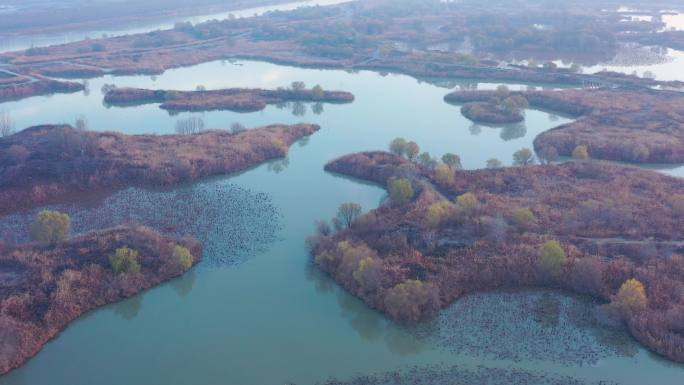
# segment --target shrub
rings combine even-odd
[[[514,223],[520,231],[525,231],[529,230],[531,226],[533,226],[536,221],[536,218],[533,212],[528,208],[518,208],[513,211],[512,218]]]
[[[359,262],[358,267],[353,273],[353,277],[359,286],[361,291],[365,293],[373,293],[382,287],[383,269],[382,261],[377,258],[368,257],[363,259]]]
[[[457,197],[457,202],[459,207],[462,211],[466,217],[470,217],[474,215],[479,206],[479,201],[475,195],[475,194],[469,192],[461,195]]]
[[[47,245],[54,245],[65,240],[71,229],[70,219],[67,214],[54,211],[45,210],[38,213],[36,221],[31,225],[30,232],[31,239]]]
[[[579,145],[573,150],[572,155],[573,159],[581,160],[587,160],[590,158],[587,146],[585,145]]]
[[[424,221],[427,227],[435,228],[439,226],[445,220],[450,216],[454,209],[453,205],[449,202],[445,201],[440,201],[429,206],[426,212]]]
[[[141,268],[138,260],[139,254],[136,250],[131,249],[127,247],[123,247],[116,250],[114,254],[109,257],[110,266],[115,273],[139,273]]]
[[[182,268],[184,270],[189,270],[192,266],[194,261],[194,257],[188,249],[180,245],[176,245],[173,253],[174,257]]]
[[[647,306],[647,299],[644,287],[642,283],[635,279],[629,279],[623,283],[618,292],[611,302],[611,307],[619,311],[624,317],[628,317],[637,312],[643,311]]]
[[[553,276],[557,276],[561,273],[562,266],[566,263],[567,257],[565,252],[558,241],[550,240],[543,244],[540,250],[540,258],[539,262],[540,266],[544,272]]]
[[[391,200],[395,202],[400,204],[408,202],[414,197],[414,191],[410,181],[406,179],[400,178],[391,178],[389,182],[389,191]]]
[[[418,280],[408,280],[395,286],[388,291],[384,299],[384,303],[387,311],[392,317],[404,321],[414,322],[419,320],[436,309],[438,305],[437,291],[433,285],[424,283]]]

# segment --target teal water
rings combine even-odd
[[[43,123],[70,122],[83,115],[92,130],[113,130],[131,133],[172,133],[175,120],[189,115],[172,116],[154,105],[125,108],[105,108],[99,88],[105,83],[157,88],[193,89],[200,83],[208,88],[285,86],[296,80],[354,92],[357,101],[347,105],[326,105],[318,115],[307,105],[305,115],[292,115],[292,108],[271,107],[256,113],[209,112],[202,115],[208,127],[227,127],[236,120],[249,127],[273,123],[314,122],[322,125],[321,131],[291,148],[288,160],[276,173],[270,163],[243,173],[199,183],[196,189],[227,184],[269,195],[282,220],[275,242],[236,266],[201,266],[184,277],[117,304],[98,309],[79,319],[23,366],[0,379],[1,385],[218,384],[313,384],[333,376],[344,379],[359,373],[374,373],[433,363],[458,364],[467,367],[516,368],[572,377],[588,382],[604,380],[627,385],[655,384],[681,385],[684,367],[663,361],[636,345],[624,351],[607,348],[597,325],[583,325],[562,311],[553,329],[508,306],[497,306],[512,295],[524,302],[526,293],[474,296],[450,309],[442,315],[449,317],[439,330],[418,332],[396,325],[345,292],[312,268],[303,243],[316,219],[332,217],[341,202],[356,201],[367,210],[376,207],[386,195],[381,188],[325,173],[322,166],[333,158],[356,151],[384,149],[395,136],[410,138],[435,156],[451,151],[460,155],[466,168],[480,168],[493,156],[510,165],[513,151],[530,146],[536,134],[570,120],[531,109],[524,125],[501,128],[474,126],[461,115],[458,108],[441,100],[451,90],[405,76],[294,68],[258,62],[216,62],[170,71],[158,77],[109,77],[89,81],[90,93],[38,97],[0,105],[12,115],[19,127]],[[498,331],[500,338],[470,338],[468,346],[448,342],[467,326],[468,336],[487,336],[490,328],[479,319],[501,320],[511,324],[511,330]],[[563,301],[590,312],[596,305],[582,300],[557,294]],[[530,343],[520,349],[521,360],[502,353],[519,344],[521,335]],[[549,354],[535,350],[541,342],[554,345]],[[497,84],[479,83],[479,88],[494,88]],[[590,360],[585,358],[598,351],[603,352]],[[473,82],[463,82],[462,87],[473,87]]]

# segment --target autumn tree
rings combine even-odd
[[[466,218],[470,218],[475,215],[480,205],[479,201],[475,194],[469,192],[461,195],[457,197],[456,202],[457,200],[458,207]]]
[[[528,208],[518,208],[513,211],[512,216],[513,222],[517,228],[521,231],[526,231],[530,229],[536,222],[536,218],[533,212]]]
[[[194,262],[194,257],[188,249],[179,245],[175,245],[173,255],[176,260],[181,268],[185,271],[191,268]]]
[[[36,220],[30,227],[30,236],[32,240],[37,241],[43,244],[52,246],[60,242],[64,241],[70,232],[71,228],[70,218],[67,214],[55,211],[44,210],[38,213]]]
[[[389,181],[388,186],[390,197],[392,201],[401,204],[405,203],[411,200],[415,194],[412,186],[410,181],[406,179],[400,178],[391,178]]]
[[[360,260],[357,268],[353,273],[353,277],[362,292],[367,293],[373,293],[382,288],[382,283],[384,267],[381,259],[369,256]]]
[[[562,266],[566,263],[567,257],[565,252],[558,241],[552,240],[548,240],[540,247],[540,257],[539,262],[540,266],[544,272],[554,277],[558,276],[561,272]]]
[[[510,93],[510,89],[505,85],[498,85],[496,89],[496,93],[499,98],[503,98],[509,95]]]
[[[501,102],[501,105],[505,111],[509,113],[513,113],[517,114],[523,112],[521,111],[529,107],[529,103],[525,97],[520,95],[514,95],[506,98]]]
[[[337,221],[341,224],[343,228],[350,228],[359,217],[362,211],[362,208],[359,204],[351,202],[347,202],[349,203],[344,203],[339,206],[336,216]]]
[[[448,186],[454,183],[454,172],[451,167],[445,164],[439,164],[435,170],[435,178],[437,182],[441,185]]]
[[[572,157],[577,160],[588,160],[590,157],[587,146],[585,145],[578,145],[573,151],[572,153]]]
[[[515,165],[522,166],[530,165],[534,163],[534,154],[529,148],[524,148],[517,151],[513,154],[513,162]]]
[[[639,281],[635,279],[629,279],[623,283],[618,292],[611,302],[611,307],[619,311],[624,317],[628,317],[634,313],[642,311],[646,308],[648,303],[647,298],[643,284]]]
[[[406,148],[408,143],[404,138],[396,138],[390,142],[389,148],[390,152],[396,155],[401,156],[405,156],[406,152]]]
[[[406,144],[405,151],[405,155],[409,160],[413,161],[416,157],[420,151],[420,148],[416,142],[412,141],[411,141],[407,143]]]
[[[455,209],[453,205],[450,202],[442,200],[444,201],[436,202],[429,206],[425,214],[424,222],[427,227],[432,228],[436,228],[444,222],[448,218],[452,215]]]
[[[417,321],[436,310],[439,305],[438,291],[434,285],[417,280],[408,280],[391,288],[385,296],[384,301],[385,308],[390,315],[396,319],[404,321],[413,322]]]
[[[447,153],[442,156],[442,162],[454,170],[458,170],[462,169],[461,158],[456,154],[451,153]]]
[[[117,249],[114,254],[109,256],[110,265],[113,271],[118,274],[123,273],[139,273],[141,269],[138,258],[140,257],[138,251],[131,249],[127,247],[123,247]]]

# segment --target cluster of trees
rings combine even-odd
[[[175,124],[175,132],[180,135],[191,135],[196,134],[202,132],[205,128],[205,124],[203,118],[196,116],[192,116],[187,118],[177,120]]]
[[[464,294],[475,291],[536,286],[561,288],[595,297],[605,302],[606,314],[623,320],[635,337],[652,349],[675,360],[682,361],[684,306],[682,300],[684,260],[665,240],[681,240],[681,222],[684,218],[684,200],[675,196],[682,186],[679,180],[636,169],[592,162],[571,162],[547,167],[506,168],[502,170],[460,173],[452,184],[442,184],[436,170],[413,164],[412,181],[418,186],[414,198],[398,204],[393,201],[360,217],[351,227],[336,232],[320,233],[311,249],[318,266],[370,305],[404,321],[422,319]],[[379,152],[350,155],[331,162],[326,169],[375,181],[386,181],[389,189],[404,177],[408,159]],[[363,273],[372,271],[370,283],[356,280],[362,273],[353,274],[363,266]],[[673,196],[668,202],[654,201],[652,196]],[[605,242],[617,242],[616,247],[604,247]],[[651,238],[656,232],[664,244]],[[618,240],[624,237],[633,240],[623,244]],[[341,242],[349,247],[338,248]]]

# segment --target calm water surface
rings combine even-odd
[[[386,195],[382,188],[325,173],[322,165],[336,157],[357,151],[383,149],[396,136],[408,137],[437,157],[448,151],[460,154],[465,168],[482,168],[488,158],[496,157],[510,165],[512,152],[530,146],[538,133],[570,120],[531,109],[524,124],[499,128],[474,125],[461,116],[459,108],[442,102],[443,96],[451,90],[405,76],[294,68],[255,62],[215,62],[168,72],[156,78],[126,77],[90,80],[90,93],[36,97],[0,106],[11,113],[20,128],[41,123],[70,122],[83,115],[93,130],[114,130],[129,133],[172,133],[175,120],[189,115],[172,116],[154,105],[126,108],[106,108],[102,103],[101,86],[106,83],[153,88],[193,89],[200,83],[208,88],[285,86],[296,80],[354,92],[357,101],[348,105],[327,105],[315,115],[310,105],[284,108],[271,107],[256,113],[213,112],[201,114],[209,127],[227,127],[236,120],[250,127],[273,123],[315,122],[322,125],[321,131],[292,147],[287,163],[262,165],[242,174],[201,182],[195,189],[230,184],[269,195],[283,218],[276,242],[237,266],[211,266],[204,264],[182,278],[127,300],[89,313],[71,325],[23,367],[0,379],[1,385],[240,384],[313,384],[333,376],[343,379],[359,373],[374,373],[427,364],[458,364],[465,367],[518,368],[555,375],[569,375],[588,382],[603,380],[624,384],[681,385],[684,368],[656,358],[632,342],[629,349],[618,349],[602,337],[600,326],[583,324],[573,316],[578,309],[592,313],[596,304],[558,294],[541,298],[539,293],[492,294],[469,297],[449,308],[440,318],[419,331],[398,326],[343,291],[311,267],[303,239],[313,231],[312,221],[333,216],[339,203],[357,201],[367,210],[376,207]],[[559,311],[552,321],[538,320],[509,303],[538,308],[537,299]],[[512,328],[497,329],[497,339],[487,338],[491,328],[482,320],[498,320]],[[455,86],[473,88],[475,83],[463,81]],[[509,352],[522,341],[526,341],[515,354]],[[497,84],[477,84],[479,88],[494,88]],[[460,337],[466,329],[468,344]],[[538,350],[553,344],[549,352]]]

